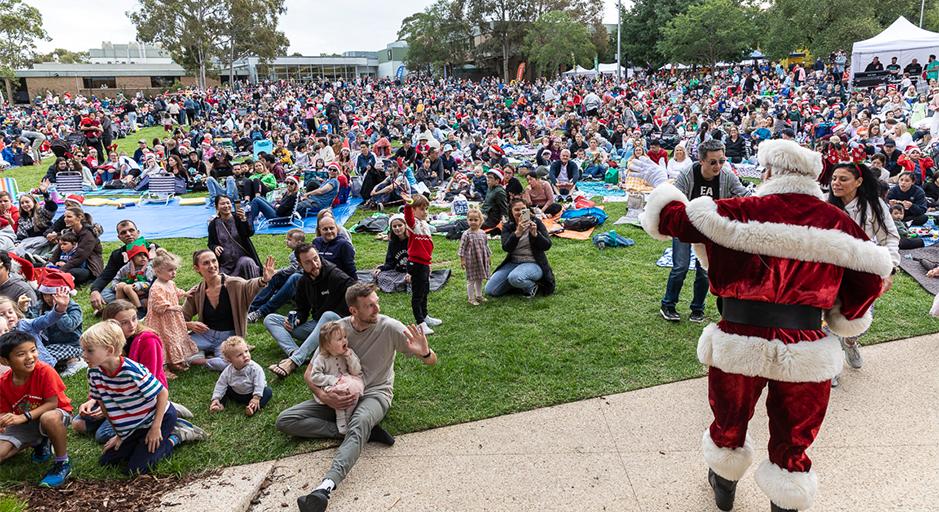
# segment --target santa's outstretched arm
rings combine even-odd
[[[703,243],[708,240],[692,224],[686,212],[687,198],[679,189],[667,182],[656,187],[650,194],[643,212],[640,216],[640,222],[644,230],[652,237],[661,240],[668,240],[674,237],[684,242],[691,243]]]

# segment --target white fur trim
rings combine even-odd
[[[706,247],[706,245],[702,243],[693,243],[692,245],[695,255],[699,262],[702,267],[707,270],[709,266],[709,262]]]
[[[774,176],[767,180],[757,187],[755,195],[760,196],[766,196],[776,194],[780,194],[791,193],[809,195],[821,199],[825,198],[817,180],[803,175],[783,175],[778,177]]]
[[[837,335],[844,337],[853,337],[862,335],[871,327],[873,317],[869,308],[862,317],[853,320],[848,320],[841,312],[841,303],[839,299],[831,309],[825,313],[825,319],[830,330]]]
[[[752,221],[743,222],[724,217],[718,213],[716,203],[709,197],[703,196],[690,201],[685,208],[693,227],[717,244],[730,249],[753,254],[830,264],[885,277],[892,273],[894,266],[888,250],[869,241],[862,240],[842,231],[789,224]]]
[[[757,484],[770,499],[776,505],[785,509],[807,510],[813,505],[818,485],[817,477],[814,471],[802,472],[791,472],[780,467],[766,459],[758,467],[754,475]]]
[[[661,240],[670,240],[671,236],[663,235],[659,230],[660,216],[661,210],[673,201],[678,201],[684,203],[688,202],[686,196],[678,189],[673,185],[666,183],[655,188],[649,195],[644,208],[644,212],[638,217],[643,228],[651,237]]]
[[[758,159],[760,164],[765,167],[770,167],[774,175],[779,176],[785,174],[795,174],[817,178],[822,171],[822,161],[821,154],[803,147],[795,142],[781,139],[763,141],[758,147]]]
[[[827,336],[815,341],[808,341],[786,344],[778,340],[769,340],[761,337],[732,334],[722,331],[717,324],[713,323],[704,328],[698,342],[697,353],[699,361],[706,365],[715,367],[725,372],[786,382],[824,382],[841,373],[843,366],[843,355],[839,340],[834,336]]]
[[[752,441],[748,433],[743,446],[731,449],[718,447],[711,437],[709,429],[705,429],[702,439],[702,450],[705,461],[711,470],[723,478],[732,481],[737,481],[742,478],[752,462],[753,456]]]

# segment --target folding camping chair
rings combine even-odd
[[[82,173],[75,171],[64,171],[56,173],[56,190],[59,196],[64,197],[71,194],[82,195],[84,194],[82,182]]]
[[[9,193],[9,194],[13,201],[16,201],[19,195],[17,184],[15,178],[8,178],[10,177],[0,179],[0,191]]]
[[[267,139],[263,140],[259,140],[254,142],[253,147],[253,157],[255,161],[259,158],[259,154],[263,152],[268,154],[272,154],[274,147],[274,143],[270,140]]]
[[[140,197],[140,202],[163,202],[166,206],[175,195],[175,176],[168,174],[159,174],[150,176],[149,185],[148,190],[143,193]]]
[[[278,217],[270,219],[263,217],[258,220],[258,224],[256,230],[260,231],[269,227],[286,227],[288,226],[303,229],[304,225],[303,219],[298,213],[297,208],[300,202],[299,199],[294,202],[294,207],[289,216],[282,217]]]

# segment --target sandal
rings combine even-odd
[[[285,378],[291,374],[296,368],[296,366],[293,361],[288,358],[268,367],[268,368],[272,373],[281,378]],[[284,366],[285,364],[289,365],[286,369]]]

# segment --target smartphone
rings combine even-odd
[[[520,216],[520,221],[523,223],[531,221],[530,220],[531,214],[530,209],[526,208],[521,211]]]

